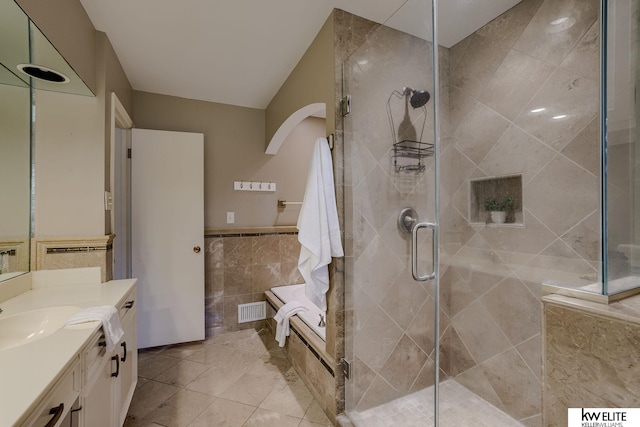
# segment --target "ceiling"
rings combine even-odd
[[[431,6],[423,0],[157,0],[80,0],[97,30],[107,33],[131,84],[135,90],[262,109],[266,108],[310,44],[334,8],[342,9],[373,21],[383,23],[425,39],[431,39]],[[438,44],[450,47],[521,0],[446,0],[438,3]]]

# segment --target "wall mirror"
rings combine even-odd
[[[32,152],[34,137],[32,130],[36,116],[38,90],[47,90],[89,96],[93,94],[54,47],[13,0],[0,0],[0,194],[2,198],[0,205],[0,281],[7,279],[28,271],[30,258],[29,248],[33,230],[33,202],[36,191],[33,187],[34,167]],[[31,77],[18,69],[20,64],[36,64],[42,69],[52,69],[67,77],[68,81],[64,83],[51,82]]]

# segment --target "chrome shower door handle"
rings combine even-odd
[[[436,274],[435,272],[436,266],[435,264],[436,260],[436,249],[437,251],[435,235],[437,226],[433,223],[423,222],[415,225],[412,230],[412,248],[411,252],[412,264],[412,276],[417,281],[425,281],[434,279]],[[418,272],[418,231],[422,228],[428,228],[432,230],[432,271],[430,274],[421,276]]]

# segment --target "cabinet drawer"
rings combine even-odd
[[[84,371],[83,386],[86,386],[93,382],[99,371],[102,364],[106,357],[106,348],[104,335],[101,328],[91,339],[89,343],[85,348],[83,353],[84,357]]]
[[[72,366],[68,368],[59,380],[55,384],[36,408],[26,422],[22,424],[22,427],[42,427],[47,425],[58,413],[60,414],[56,426],[60,425],[71,409],[73,404],[79,395],[81,387],[81,370],[80,357],[77,356]]]
[[[136,291],[135,286],[120,302],[118,306],[119,315],[121,322],[125,322],[125,317],[128,315],[132,308],[134,308],[136,303]]]

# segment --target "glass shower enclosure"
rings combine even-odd
[[[640,285],[640,215],[636,214],[640,209],[640,160],[638,156],[636,123],[638,118],[637,93],[638,73],[640,69],[638,50],[639,30],[638,19],[639,5],[637,0],[610,1],[603,2],[603,25],[602,34],[606,35],[603,41],[602,60],[603,113],[602,119],[602,208],[604,229],[602,247],[603,257],[602,294],[606,296],[623,296]]]
[[[351,363],[351,377],[345,382],[345,412],[355,426],[461,425],[542,426],[542,347],[540,299],[549,292],[607,302],[639,287],[640,245],[637,186],[640,182],[636,145],[636,78],[638,67],[638,1],[523,0],[452,46],[439,46],[434,32],[437,1],[406,2],[394,15],[367,36],[363,44],[344,62],[343,95],[350,95],[351,111],[344,119],[345,283],[345,359]],[[424,32],[410,34],[403,22],[420,18]]]

